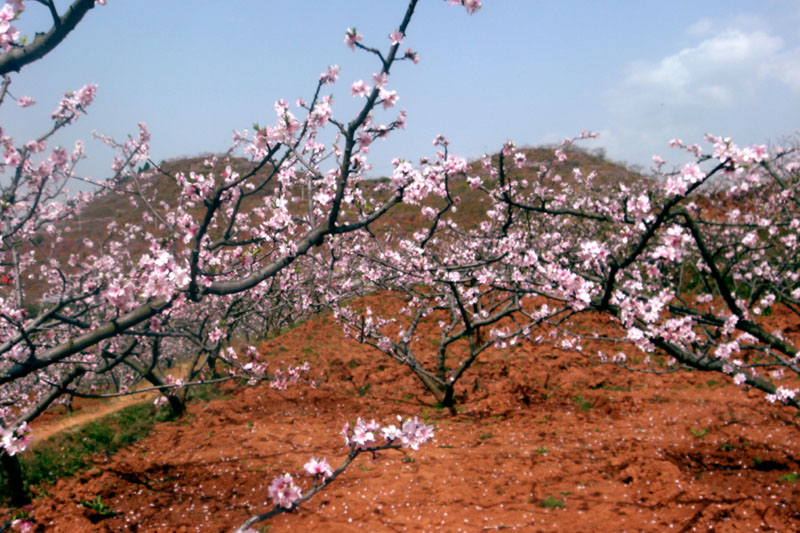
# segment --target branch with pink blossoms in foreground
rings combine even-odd
[[[304,494],[290,474],[286,473],[273,479],[268,489],[268,494],[274,505],[273,509],[265,513],[253,516],[236,529],[234,533],[248,533],[257,531],[251,527],[259,522],[266,520],[281,513],[295,510],[336,479],[352,462],[362,452],[372,452],[373,456],[381,450],[407,448],[416,449],[434,436],[433,426],[424,423],[416,417],[404,420],[398,415],[400,426],[390,425],[382,427],[374,421],[366,422],[359,417],[351,432],[349,423],[345,424],[342,433],[350,450],[344,462],[334,472],[325,459],[320,460],[313,458],[303,466],[306,474],[313,477],[313,486]],[[383,444],[379,444],[382,438]]]

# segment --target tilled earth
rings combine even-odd
[[[271,508],[266,489],[274,477],[288,471],[310,487],[301,467],[311,457],[326,457],[335,469],[347,454],[340,431],[345,422],[361,417],[389,424],[399,415],[424,417],[436,426],[436,439],[417,450],[386,451],[376,458],[361,455],[341,477],[295,512],[282,514],[257,526],[268,532],[383,531],[800,531],[800,458],[797,419],[791,409],[771,406],[758,391],[743,391],[723,376],[697,372],[657,375],[627,372],[548,345],[525,344],[488,352],[463,378],[457,414],[431,407],[432,397],[405,369],[369,347],[345,338],[331,318],[320,316],[264,344],[261,350],[285,364],[309,360],[317,388],[300,383],[281,393],[266,386],[227,388],[227,398],[189,405],[190,415],[183,420],[161,424],[151,436],[111,457],[95,456],[94,467],[74,478],[62,480],[35,499],[31,515],[36,531],[61,532],[108,531],[231,531],[251,515]],[[79,502],[98,498],[116,515],[102,518]]]

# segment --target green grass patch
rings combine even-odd
[[[129,406],[109,415],[75,429],[59,433],[42,442],[34,442],[30,449],[20,455],[20,460],[23,478],[26,487],[51,485],[58,479],[72,476],[92,465],[91,456],[99,453],[109,455],[146,437],[157,422],[171,419],[171,414],[167,408],[155,409],[150,402]],[[0,487],[0,498],[5,501],[9,500],[10,494],[3,483]]]
[[[199,400],[203,402],[220,399],[227,399],[232,397],[215,384],[208,384],[192,386],[189,388],[188,395],[188,400]]]

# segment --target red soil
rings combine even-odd
[[[309,321],[262,346],[274,359],[287,363],[309,359],[314,377],[323,380],[316,390],[301,384],[281,393],[265,386],[230,388],[228,399],[192,404],[186,420],[162,424],[152,436],[112,457],[96,457],[94,468],[72,479],[61,480],[35,501],[31,515],[38,531],[230,531],[252,514],[270,509],[266,490],[273,477],[288,471],[302,480],[302,466],[311,456],[328,458],[334,469],[347,453],[340,432],[344,423],[359,416],[388,424],[397,416],[426,416],[436,427],[436,438],[416,451],[385,451],[375,460],[361,455],[339,479],[296,512],[280,515],[260,525],[271,532],[342,531],[476,531],[500,529],[527,531],[753,531],[800,531],[800,482],[790,474],[800,474],[797,421],[792,410],[768,405],[758,391],[742,391],[723,376],[697,372],[662,375],[628,373],[546,345],[525,345],[488,353],[464,377],[458,413],[454,416],[429,406],[432,398],[406,370],[370,348],[344,338],[330,316]],[[91,511],[78,503],[98,497],[119,515],[92,523]]]

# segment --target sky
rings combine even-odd
[[[610,159],[649,169],[654,153],[678,165],[682,156],[665,144],[672,138],[701,143],[705,133],[732,137],[739,145],[777,143],[800,131],[800,3],[796,0],[613,1],[484,0],[482,9],[472,16],[443,0],[421,0],[402,46],[419,52],[420,63],[397,63],[387,86],[400,94],[396,109],[376,114],[377,122],[390,122],[400,108],[408,111],[408,127],[375,144],[370,154],[374,177],[389,174],[393,157],[415,160],[435,153],[432,140],[439,132],[449,137],[451,152],[472,159],[497,151],[508,139],[523,147],[556,142],[589,129],[601,135],[585,147],[604,149]],[[400,0],[237,0],[226,2],[203,0],[110,0],[94,9],[54,52],[12,76],[11,94],[35,97],[37,105],[23,109],[6,102],[0,112],[0,126],[19,143],[44,132],[62,94],[88,83],[98,83],[97,99],[86,115],[52,142],[67,146],[83,138],[90,158],[79,166],[79,173],[98,179],[108,176],[112,152],[92,137],[92,130],[121,138],[136,134],[139,121],[147,124],[152,133],[151,154],[155,161],[227,150],[234,131],[275,122],[274,102],[282,97],[293,105],[299,96],[310,100],[320,73],[333,63],[341,66],[340,80],[332,89],[335,117],[349,121],[359,102],[350,95],[351,82],[370,79],[380,66],[370,54],[350,51],[343,41],[346,28],[356,27],[368,45],[389,49],[389,35],[400,23],[407,2]],[[48,11],[41,5],[30,0],[16,27],[29,37],[48,28]],[[61,11],[70,3],[57,0]]]

